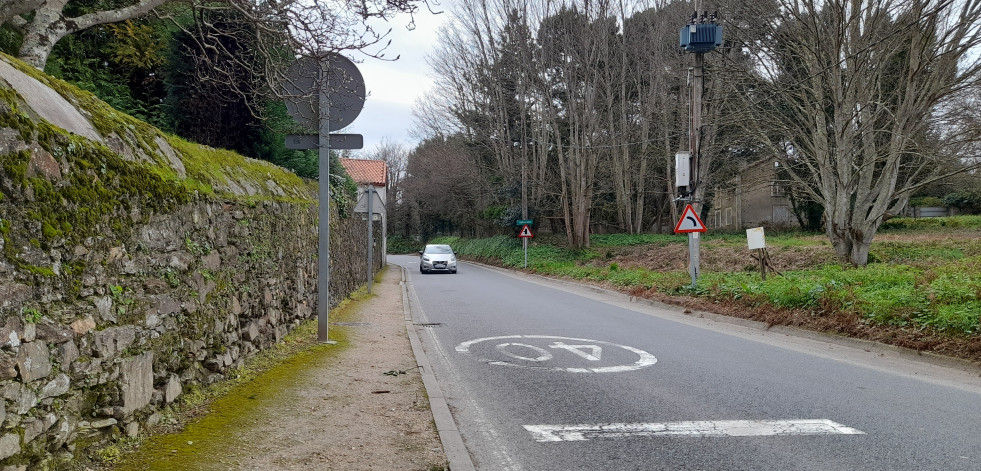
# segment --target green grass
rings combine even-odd
[[[881,227],[881,231],[909,230],[910,229],[917,230],[943,228],[981,228],[981,215],[968,215],[966,216],[957,216],[938,218],[894,218],[887,221]]]
[[[595,234],[590,236],[590,240],[593,247],[606,247],[621,246],[644,245],[654,244],[663,246],[676,241],[677,235],[659,234]]]
[[[687,244],[686,238],[675,235],[641,235],[605,234],[592,236],[592,249],[570,250],[558,245],[532,241],[528,253],[528,270],[540,274],[586,281],[607,282],[619,288],[653,290],[663,293],[692,295],[754,307],[768,306],[809,311],[816,316],[840,312],[854,313],[867,324],[928,329],[961,337],[981,335],[981,241],[938,237],[926,242],[898,242],[894,240],[873,242],[869,265],[857,269],[834,264],[801,268],[762,280],[754,271],[722,272],[703,271],[696,289],[691,289],[688,270],[658,271],[642,268],[625,268],[609,260],[618,247],[641,246],[663,247],[672,244]],[[442,237],[431,242],[451,244],[462,257],[518,268],[523,267],[524,254],[519,240],[507,235],[483,239],[465,239],[457,237]],[[893,220],[887,232],[926,232],[943,235],[944,231],[981,228],[981,216],[959,216],[948,218]],[[766,237],[770,249],[791,250],[800,247],[830,245],[824,237],[813,234],[780,234]],[[725,249],[745,250],[746,236],[727,234],[706,237],[704,242],[720,245]]]

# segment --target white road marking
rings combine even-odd
[[[589,367],[569,367],[522,364],[488,358],[478,358],[491,365],[577,373],[611,373],[631,371],[647,367],[657,363],[656,357],[646,351],[624,345],[609,342],[587,339],[540,335],[511,335],[481,338],[464,342],[456,346],[455,350],[459,353],[471,354],[471,347],[480,343],[500,340],[523,339],[535,339],[556,340],[549,348],[568,350],[579,357],[588,361],[600,361],[603,348],[619,348],[637,355],[638,360],[629,364]],[[523,343],[505,342],[496,345],[497,351],[514,359],[538,363],[542,363],[552,359],[552,355],[542,348]],[[533,349],[539,352],[539,358],[530,358],[515,354],[505,349],[510,346],[519,346]],[[572,341],[576,344],[567,344],[562,341]]]
[[[556,342],[549,348],[558,349],[565,349],[589,361],[600,361],[602,349],[599,345],[570,345],[560,342]],[[589,353],[585,353],[586,348],[591,352]]]
[[[497,350],[504,354],[516,359],[535,362],[543,362],[551,359],[554,357],[549,352],[539,347],[521,343],[504,343],[496,346]],[[534,350],[539,353],[539,356],[534,358],[522,356],[506,350],[510,346],[519,346]]]
[[[665,436],[702,438],[707,437],[746,437],[767,436],[834,435],[839,434],[850,435],[865,434],[865,432],[825,419],[805,419],[801,420],[734,420],[712,421],[687,421],[656,423],[620,423],[565,425],[523,425],[537,442],[584,441],[593,438],[659,437]]]

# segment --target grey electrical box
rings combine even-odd
[[[690,176],[691,172],[690,163],[690,152],[677,152],[675,158],[676,162],[676,166],[675,170],[676,174],[676,187],[686,187],[690,185]]]

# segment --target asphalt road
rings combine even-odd
[[[981,470],[981,382],[978,373],[929,364],[888,350],[860,348],[684,314],[674,308],[630,302],[623,296],[466,263],[460,265],[459,274],[419,274],[417,257],[389,256],[389,261],[407,267],[410,305],[430,361],[477,470]]]

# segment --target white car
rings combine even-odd
[[[420,256],[420,272],[425,274],[435,271],[442,271],[457,274],[457,262],[455,254],[450,245],[440,244],[425,245],[424,250],[419,252]]]

